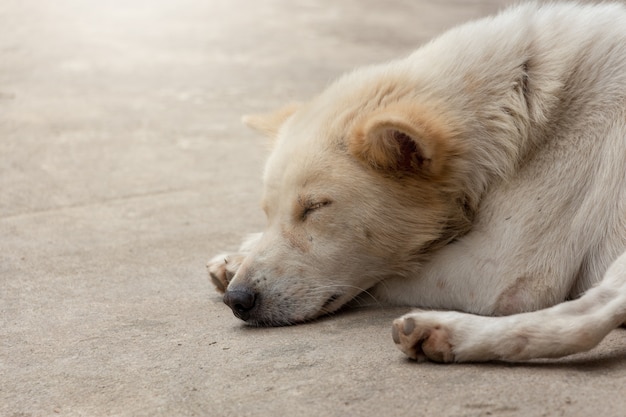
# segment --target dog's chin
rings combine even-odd
[[[348,303],[354,296],[350,294],[336,293],[326,299],[315,309],[308,313],[293,312],[285,314],[281,312],[274,312],[268,315],[252,316],[245,320],[246,325],[254,327],[281,327],[307,323],[335,313]]]

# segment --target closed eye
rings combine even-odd
[[[328,206],[331,202],[326,200],[324,201],[323,201],[307,204],[304,209],[302,215],[302,220],[305,220],[309,214],[310,215],[313,212],[323,207]]]

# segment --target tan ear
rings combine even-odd
[[[396,103],[365,116],[358,122],[351,136],[349,146],[352,154],[374,168],[399,173],[416,173],[426,177],[441,175],[449,153],[451,142],[447,139],[453,134],[453,130],[442,121],[442,117],[437,115],[433,110],[412,104]]]
[[[243,123],[249,127],[271,138],[276,137],[280,128],[288,118],[292,116],[298,109],[302,105],[299,103],[292,103],[272,112],[260,114],[248,115],[243,116],[242,119]]]

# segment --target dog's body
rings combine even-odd
[[[342,78],[309,103],[288,107],[270,115],[251,117],[248,122],[276,139],[265,171],[263,206],[269,220],[266,231],[252,239],[239,255],[218,256],[209,262],[210,275],[237,316],[253,324],[280,325],[305,321],[336,310],[364,290],[382,302],[425,308],[455,310],[464,312],[415,311],[394,322],[394,339],[410,357],[443,361],[512,360],[564,355],[591,348],[626,318],[626,7],[616,4],[594,6],[525,4],[496,16],[454,28],[405,59],[357,71]]]

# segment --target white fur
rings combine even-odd
[[[257,324],[287,324],[308,320],[337,309],[364,290],[385,302],[422,308],[456,310],[461,312],[418,311],[394,321],[394,340],[409,357],[448,361],[514,360],[561,356],[589,349],[626,319],[626,11],[623,5],[531,4],[515,7],[495,17],[472,22],[449,31],[402,60],[358,70],[341,78],[309,103],[255,119],[260,129],[277,137],[264,174],[264,209],[268,217],[268,228],[237,255],[237,273],[230,282],[218,257],[208,264],[213,278],[231,291],[254,292],[257,302],[248,321]]]

